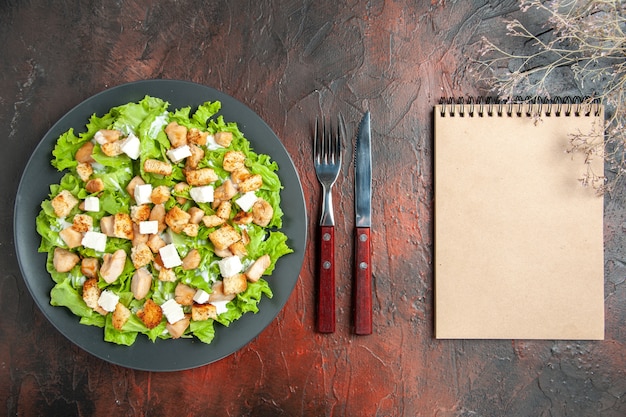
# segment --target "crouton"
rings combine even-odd
[[[147,328],[151,329],[159,325],[162,319],[162,310],[160,306],[152,301],[152,299],[148,299],[144,304],[143,308],[138,311],[137,314],[138,318],[145,324]]]
[[[177,148],[186,144],[187,144],[187,128],[178,124],[177,122],[173,121],[168,124],[164,130],[173,148]]]
[[[59,235],[67,247],[71,249],[82,245],[83,234],[81,232],[77,231],[72,227],[68,227],[59,232]]]
[[[98,193],[104,190],[105,186],[104,181],[100,178],[94,178],[92,179],[87,181],[85,188],[86,191],[91,194]]]
[[[263,183],[262,175],[258,174],[254,174],[249,176],[244,179],[238,184],[238,188],[239,192],[244,193],[257,190],[262,187]]]
[[[223,291],[225,295],[240,294],[238,293],[244,292],[247,288],[247,280],[245,275],[240,273],[232,276],[223,278]]]
[[[112,324],[115,329],[121,330],[132,314],[130,310],[125,306],[122,303],[118,302],[114,311],[112,315]]]
[[[182,233],[184,226],[188,224],[191,216],[188,213],[177,206],[173,206],[165,215],[165,222],[170,229],[176,233]]]
[[[186,317],[172,324],[167,323],[166,328],[169,333],[173,339],[177,339],[181,337],[184,333],[189,325],[190,321],[189,317]]]
[[[98,282],[96,278],[91,278],[86,280],[83,284],[82,297],[88,307],[95,309],[98,305],[98,301],[101,292],[98,286]]]
[[[258,225],[264,227],[268,225],[272,219],[274,214],[273,206],[266,201],[262,199],[257,199],[252,208],[253,222]]]
[[[185,306],[189,306],[193,304],[193,298],[196,292],[196,290],[184,284],[178,283],[175,289],[175,301],[179,304]]]
[[[120,276],[124,269],[127,256],[125,251],[122,249],[117,249],[113,254],[105,253],[103,256],[103,263],[100,269],[100,276],[109,284],[114,282]]]
[[[241,258],[247,255],[247,250],[243,242],[242,241],[238,241],[229,246],[229,248],[228,248],[232,255],[238,256]]]
[[[195,237],[198,235],[199,231],[199,224],[189,223],[185,225],[184,224],[182,231],[182,233],[190,237]]]
[[[219,201],[226,201],[232,199],[236,195],[237,191],[232,181],[228,179],[218,187],[214,191],[214,200]]]
[[[237,241],[241,240],[241,237],[237,231],[231,226],[227,224],[223,224],[220,228],[209,234],[209,238],[215,247],[216,248],[221,250],[226,249],[231,245]]]
[[[221,131],[214,134],[214,138],[215,142],[221,146],[225,147],[229,147],[233,139],[233,135],[232,132]]]
[[[93,229],[93,219],[90,215],[86,214],[78,214],[74,216],[73,221],[72,229],[76,230],[75,231],[83,233]]]
[[[93,173],[93,168],[91,164],[87,163],[78,163],[77,167],[76,168],[77,173],[81,179],[82,181],[87,182]]]
[[[163,204],[169,200],[171,193],[169,187],[162,185],[154,188],[151,194],[151,200],[153,204]]]
[[[246,158],[244,153],[240,151],[229,151],[224,154],[222,166],[227,172],[232,172],[245,167],[245,158]]]
[[[202,219],[204,216],[205,212],[201,209],[197,207],[192,207],[187,210],[190,216],[189,223],[198,224],[202,221]]]
[[[149,236],[148,240],[146,243],[153,253],[158,253],[159,249],[160,249],[165,246],[166,246],[166,242],[157,234],[154,234]]]
[[[81,262],[81,273],[86,277],[90,279],[97,279],[98,275],[99,261],[97,258],[83,258]]]
[[[153,253],[147,244],[141,243],[136,246],[132,247],[131,252],[131,260],[135,268],[138,269],[143,267],[149,264],[153,259]]]
[[[176,276],[173,270],[171,269],[165,268],[161,268],[159,271],[158,278],[160,281],[167,282],[175,282],[176,280]]]
[[[231,209],[232,205],[230,201],[222,201],[218,206],[215,214],[219,217],[226,220],[229,219],[231,213]]]
[[[144,171],[149,173],[160,174],[158,175],[168,176],[172,174],[172,165],[166,162],[154,159],[146,159],[144,162]]]
[[[101,150],[106,156],[113,157],[121,155],[123,153],[122,148],[122,143],[118,140],[119,141],[106,142],[108,143],[101,144]]]
[[[61,273],[68,272],[72,269],[77,265],[80,259],[78,255],[66,249],[55,247],[53,254],[53,265],[56,271]]]
[[[265,254],[260,257],[245,271],[245,275],[247,279],[251,282],[257,282],[261,277],[265,271],[271,264],[271,257],[267,254]]]
[[[191,144],[190,147],[191,156],[187,157],[186,160],[185,167],[188,169],[197,169],[200,162],[204,157],[205,153],[203,149],[196,145]]]
[[[108,313],[98,305],[98,302],[101,292],[100,288],[98,286],[98,280],[95,278],[91,278],[86,280],[83,284],[82,297],[84,301],[87,306],[100,314],[105,315]]]
[[[201,261],[201,257],[200,252],[196,249],[192,249],[182,260],[182,266],[183,270],[188,270],[195,269],[199,266]]]
[[[197,128],[190,128],[187,133],[187,143],[191,145],[192,144],[200,146],[204,146],[207,142],[208,132],[201,131]]]
[[[150,216],[151,212],[151,208],[149,204],[144,204],[140,205],[135,205],[131,206],[130,212],[130,216],[133,222],[137,223],[148,220]]]
[[[188,170],[185,171],[186,182],[191,186],[201,186],[210,184],[216,181],[218,177],[214,170],[211,168],[200,168],[202,169]]]
[[[68,216],[73,208],[79,203],[79,200],[75,197],[67,190],[63,190],[51,200],[51,204],[55,213],[58,218],[64,218]]]
[[[131,180],[126,187],[126,190],[130,196],[134,199],[136,185],[145,185],[145,181],[139,176],[135,176]]]
[[[210,228],[218,226],[224,224],[226,220],[216,215],[207,215],[202,217],[202,222],[206,227]]]
[[[94,145],[91,141],[87,141],[78,149],[75,155],[75,159],[78,163],[89,164],[95,162],[92,156]]]
[[[214,305],[210,304],[199,304],[193,303],[191,311],[193,321],[204,321],[210,319],[217,319],[217,309]]]
[[[133,229],[133,224],[130,215],[126,213],[117,213],[112,217],[114,217],[113,228],[114,228],[113,233],[114,236],[120,238],[131,240],[133,239],[134,232]]]
[[[152,285],[152,275],[146,268],[140,267],[135,272],[132,277],[131,282],[131,291],[133,295],[136,300],[140,300],[146,297],[150,290]]]

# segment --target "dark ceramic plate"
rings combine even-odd
[[[277,137],[262,119],[242,103],[217,90],[190,82],[171,80],[147,80],[121,85],[102,92],[86,100],[67,113],[45,135],[33,153],[22,176],[15,202],[14,234],[18,259],[23,277],[37,305],[54,326],[71,341],[88,352],[111,363],[140,370],[157,371],[172,371],[188,369],[211,363],[232,354],[253,340],[267,326],[272,322],[286,303],[296,284],[303,261],[306,242],[307,224],[303,193],[297,172],[289,155]],[[49,293],[54,283],[46,270],[46,253],[37,253],[40,241],[35,222],[42,201],[47,198],[50,184],[59,182],[61,175],[50,164],[51,152],[59,135],[70,128],[82,133],[91,114],[103,115],[112,107],[141,100],[147,94],[170,102],[170,110],[188,106],[196,106],[207,101],[222,101],[221,113],[227,122],[236,122],[256,152],[270,155],[279,165],[278,174],[284,187],[281,193],[284,214],[282,231],[288,236],[288,245],[295,251],[279,260],[272,275],[267,278],[274,295],[272,299],[262,298],[257,314],[248,313],[226,328],[216,323],[216,336],[209,346],[195,339],[159,340],[153,343],[142,334],[131,347],[104,342],[103,328],[80,325],[78,319],[67,308],[51,306]]]

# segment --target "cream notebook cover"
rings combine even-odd
[[[599,104],[587,115],[544,113],[553,106],[543,105],[540,115],[528,116],[526,111],[537,112],[536,106],[525,105],[523,112],[483,114],[479,117],[476,104],[471,115],[466,104],[436,106],[434,112],[435,134],[435,330],[436,338],[501,339],[546,339],[595,340],[604,338],[603,200],[593,189],[583,187],[579,181],[586,169],[581,155],[567,153],[572,134],[603,132],[603,108]],[[595,172],[603,175],[603,158],[599,156],[592,162]]]

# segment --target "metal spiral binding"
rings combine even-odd
[[[441,117],[468,117],[491,117],[495,115],[499,117],[507,116],[528,117],[538,116],[542,117],[561,116],[588,116],[593,115],[598,117],[601,113],[601,100],[582,96],[549,98],[543,97],[529,97],[523,98],[519,96],[511,100],[480,96],[474,97],[468,96],[467,98],[461,97],[456,98],[448,97],[443,97],[439,100]]]

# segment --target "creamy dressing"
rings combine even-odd
[[[147,132],[149,137],[154,138],[158,135],[163,128],[168,124],[168,113],[164,111],[164,113],[156,117],[154,121],[150,125]]]

